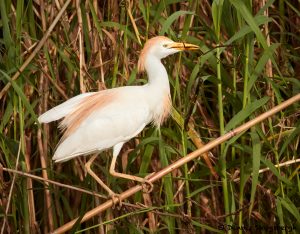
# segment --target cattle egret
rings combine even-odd
[[[169,55],[185,50],[195,50],[200,47],[192,44],[182,43],[177,43],[166,37],[162,36],[157,36],[147,41],[140,55],[138,63],[138,70],[141,72],[145,70],[148,76],[149,82],[141,86],[128,86],[110,89],[97,92],[92,92],[80,94],[42,114],[38,119],[40,123],[48,123],[63,118],[59,126],[65,131],[55,152],[53,158],[54,162],[63,162],[76,157],[102,151],[113,147],[113,156],[109,172],[114,176],[149,184],[152,189],[152,184],[146,180],[148,179],[116,172],[115,169],[116,160],[124,143],[139,134],[147,124],[152,123],[158,128],[168,116],[170,112],[171,106],[170,89],[167,72],[160,60]],[[95,154],[85,165],[87,171],[108,193],[111,198],[118,196],[106,185],[101,180],[91,169],[91,165],[97,155]]]

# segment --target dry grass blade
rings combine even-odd
[[[277,168],[288,166],[293,164],[300,163],[300,159],[296,159],[294,160],[289,160],[289,161],[274,165]],[[264,168],[259,170],[259,174],[262,173],[269,171],[270,171],[270,168]],[[237,178],[233,179],[234,182],[236,182],[240,181],[240,178]],[[300,168],[300,166],[297,167]]]

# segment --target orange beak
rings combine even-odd
[[[198,50],[199,48],[199,46],[192,44],[181,42],[175,42],[170,44],[169,43],[168,48],[171,48],[176,49],[180,51],[189,50]]]

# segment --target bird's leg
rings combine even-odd
[[[121,143],[120,143],[115,146],[114,147],[113,152],[113,156],[112,161],[110,167],[110,171],[109,169],[110,174],[116,177],[125,178],[125,179],[137,181],[142,183],[144,193],[150,193],[153,189],[153,185],[147,178],[143,178],[135,176],[117,172],[115,170],[115,166],[117,157],[120,151],[123,144],[120,146]]]
[[[111,197],[114,205],[118,203],[121,205],[121,201],[118,194],[117,194],[110,189],[95,173],[91,168],[91,165],[96,158],[97,156],[97,154],[96,154],[92,156],[85,165],[86,170],[100,185],[102,187],[108,192],[110,199]]]

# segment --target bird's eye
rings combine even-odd
[[[166,48],[167,48],[168,45],[167,44],[163,44],[163,47]]]

